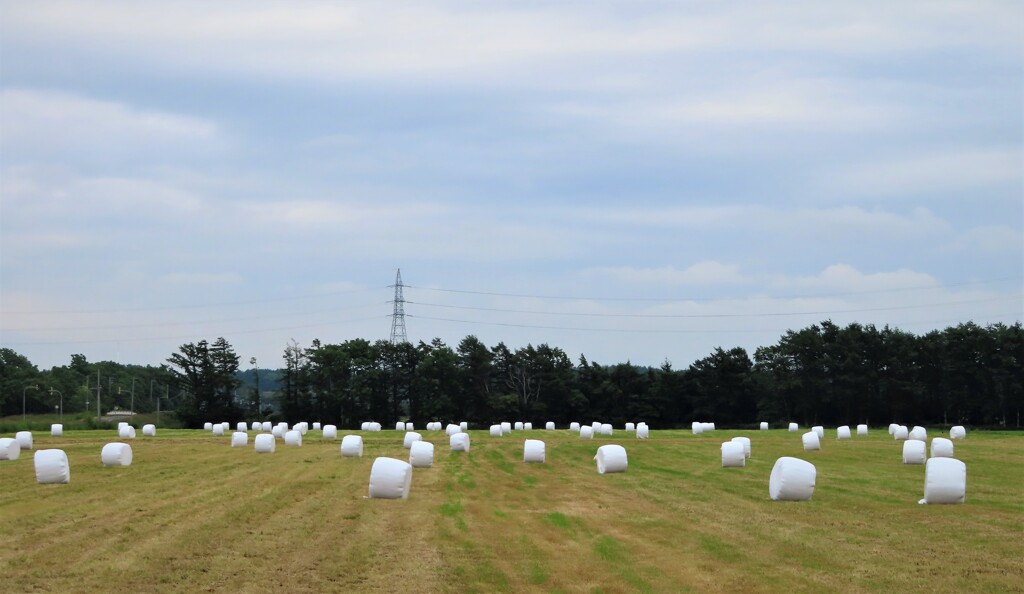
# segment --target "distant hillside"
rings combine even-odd
[[[258,369],[259,383],[259,391],[266,392],[277,391],[281,389],[282,385],[281,379],[283,374],[282,370],[266,369]],[[255,373],[256,370],[249,369],[244,371],[240,371],[236,373],[236,378],[248,387],[254,387],[256,382]]]

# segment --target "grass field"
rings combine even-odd
[[[300,449],[279,443],[275,454],[256,454],[251,447],[231,449],[229,436],[214,438],[204,431],[159,430],[157,437],[133,439],[134,463],[128,468],[103,468],[99,449],[117,439],[116,431],[66,431],[64,438],[35,433],[35,449],[64,448],[72,464],[70,485],[40,485],[35,482],[31,451],[15,461],[0,462],[0,589],[4,592],[689,592],[1014,592],[1024,587],[1024,434],[973,431],[955,447],[969,470],[965,505],[921,505],[925,467],[901,465],[902,443],[893,441],[883,428],[841,443],[830,429],[820,452],[802,452],[800,433],[720,430],[695,437],[687,431],[652,431],[649,441],[639,441],[619,430],[614,437],[583,441],[566,431],[529,431],[498,439],[474,430],[469,453],[451,453],[443,432],[420,432],[436,446],[433,468],[415,470],[408,501],[366,499],[370,466],[377,455],[407,459],[400,432],[366,433],[363,459],[341,458],[338,441],[327,442],[311,429]],[[775,459],[788,454],[817,465],[817,487],[811,502],[772,502],[768,496],[768,478]],[[599,444],[624,444],[630,459],[627,473],[599,475],[592,458]],[[745,468],[721,469],[719,443],[738,434],[752,438],[752,457]],[[522,463],[523,438],[546,440],[546,464]]]

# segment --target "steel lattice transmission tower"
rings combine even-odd
[[[403,285],[400,272],[398,268],[394,287],[395,291],[393,303],[394,303],[390,340],[391,344],[396,344],[408,342],[406,329],[404,308]]]

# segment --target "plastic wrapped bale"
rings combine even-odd
[[[730,441],[721,443],[721,453],[722,467],[744,467],[746,459],[743,444],[739,442]]]
[[[124,427],[126,427],[128,426],[128,422],[121,421],[120,423],[119,421],[117,426],[119,431]]]
[[[340,448],[341,455],[344,457],[362,457],[363,453],[363,440],[361,436],[355,435],[344,435]]]
[[[769,429],[769,424],[766,422],[760,422],[759,429],[763,431],[765,431]]]
[[[837,428],[837,439],[851,439],[852,435],[851,436],[851,431],[849,426],[841,426]]]
[[[500,424],[502,435],[507,435],[511,434],[512,426],[510,422],[502,422]]]
[[[312,429],[315,430],[322,430],[322,424],[319,422],[314,422],[312,426]]]
[[[299,431],[302,436],[304,436],[308,433],[309,427],[309,422],[302,422],[296,425],[295,430]]]
[[[16,460],[20,457],[21,447],[17,440],[13,438],[0,438],[0,460]]]
[[[592,422],[591,425],[592,432],[595,434],[599,434],[600,430],[601,427],[603,423],[599,422]]]
[[[272,423],[269,421],[263,421],[261,429],[265,432],[270,432],[272,429]]]
[[[254,441],[254,445],[256,453],[274,453],[276,448],[276,439],[274,435],[265,433],[255,436]]]
[[[411,444],[409,460],[410,465],[415,468],[428,468],[432,466],[434,453],[434,444],[420,440]]]
[[[742,444],[745,458],[750,458],[751,454],[751,441],[748,437],[739,436],[734,438],[730,441],[736,442]]]
[[[70,482],[70,468],[67,456],[63,450],[57,449],[45,449],[36,452],[34,458],[34,465],[37,482],[41,484],[66,484]]]
[[[212,431],[213,427],[213,423],[211,422],[205,422],[204,425],[204,430],[208,431]]]
[[[496,424],[490,426],[489,433],[491,437],[501,437],[503,433],[502,434],[501,426]]]
[[[790,457],[780,457],[773,467],[769,481],[769,493],[771,500],[782,501],[805,501],[810,500],[813,494],[816,482],[816,469],[814,465],[801,459]]]
[[[133,452],[131,447],[128,443],[114,442],[104,445],[101,451],[101,459],[102,465],[106,467],[117,466],[130,466],[133,459]]]
[[[795,432],[799,431],[799,426],[798,424],[794,422],[790,422],[788,426],[788,431],[791,432]]]
[[[212,429],[212,436],[224,436],[224,427],[220,424],[215,424]]]
[[[422,440],[422,435],[417,432],[407,432],[404,437],[403,444],[403,448],[410,449],[414,442]]]
[[[221,423],[223,431],[226,432],[230,430],[230,423],[228,422],[223,422]]]
[[[524,423],[522,422],[515,422],[514,426],[514,430],[516,431],[520,431],[524,430]]]
[[[545,463],[545,442],[533,439],[528,439],[524,441],[524,463]]]
[[[636,428],[636,437],[639,439],[649,439],[649,429],[646,424],[642,424]]]
[[[323,439],[328,440],[337,440],[337,428],[334,424],[323,425],[322,433]]]
[[[626,450],[623,446],[615,444],[607,444],[598,448],[595,458],[599,474],[622,472],[626,471],[628,463]]]
[[[916,426],[909,432],[908,439],[912,440],[916,440],[924,442],[928,441],[927,440],[927,432],[925,428],[920,426]]]
[[[811,431],[802,435],[803,449],[806,451],[816,451],[821,449],[819,436],[818,436],[817,432]]]
[[[582,426],[580,430],[579,437],[582,439],[592,439],[594,434],[592,426]]]
[[[894,435],[895,430],[900,426],[899,424],[895,423],[890,423],[888,427],[888,431],[889,435]]]
[[[956,458],[930,458],[926,463],[924,497],[919,503],[934,504],[959,504],[965,502],[967,473],[965,464]]]
[[[15,433],[15,438],[18,443],[21,450],[33,450],[33,437],[31,431],[19,431]]]
[[[370,429],[370,422],[362,422],[361,426],[361,430],[364,431],[369,431]]]
[[[865,424],[858,424],[856,428],[856,434],[859,436],[868,435],[868,426]]]
[[[468,431],[468,422],[464,421],[463,421],[459,423],[461,430],[464,432]]]
[[[556,426],[554,422],[550,422],[546,422],[545,426],[545,430],[550,431],[556,430]]]
[[[411,431],[415,430],[415,428],[414,423],[410,421],[411,422],[406,422],[406,426],[405,427],[406,431]]]
[[[445,429],[447,436],[451,436],[462,432],[461,426],[456,424],[448,424]]]
[[[63,424],[51,424],[51,437],[62,437],[63,433]]]
[[[156,437],[156,428],[154,424],[145,424],[142,429],[143,435],[149,437]]]
[[[952,441],[945,438],[937,437],[932,439],[930,447],[930,457],[933,458],[939,457],[950,458],[954,458],[954,445]]]
[[[712,422],[704,422],[706,423],[702,423],[703,428],[703,432],[707,432],[714,431],[715,429],[715,424]]]
[[[956,440],[957,439],[965,439],[966,435],[966,429],[962,426],[953,426],[950,430],[950,439]]]
[[[301,447],[302,443],[302,435],[300,431],[296,430],[292,430],[285,433],[284,440],[286,446],[292,446]]]
[[[600,434],[604,436],[613,436],[613,426],[610,424],[602,424],[600,430]]]
[[[628,431],[635,432],[636,428],[636,427],[635,423],[631,422],[626,422],[623,430]]]
[[[282,427],[278,426],[274,426],[271,430],[271,434],[274,438],[278,439],[282,439],[284,436],[284,431]]]
[[[824,439],[825,436],[824,431],[824,427],[822,426],[813,426],[811,430],[817,433],[819,440]]]
[[[450,436],[450,451],[459,451],[468,452],[470,448],[470,437],[468,433],[462,432]]]
[[[231,443],[231,447],[247,447],[248,443],[248,436],[247,432],[237,431],[232,434]]]
[[[571,422],[569,428],[570,431],[577,432],[577,434],[580,430],[580,423],[578,422]]]
[[[409,494],[412,476],[412,466],[404,461],[386,457],[378,457],[372,465],[369,484],[369,497],[387,499],[407,499]]]
[[[524,430],[526,431],[530,431],[533,429],[532,424],[532,422],[524,422]]]
[[[895,428],[893,434],[894,439],[900,441],[909,439],[909,431],[906,426],[900,425]]]
[[[405,423],[402,421],[398,421],[400,422],[396,422],[395,429],[397,431],[405,431]]]
[[[373,432],[379,432],[383,429],[382,428],[381,424],[377,422],[371,422],[369,430]]]
[[[236,426],[236,432],[247,432],[248,430],[248,426],[246,422],[238,422]]]
[[[130,439],[135,439],[136,437],[136,430],[134,427],[130,426],[127,429],[127,438]]]
[[[703,423],[699,422],[692,422],[691,426],[692,434],[699,435],[703,433],[704,429]]]
[[[927,458],[926,453],[927,448],[925,442],[917,440],[908,440],[904,442],[902,458],[903,458],[903,464],[925,464]]]

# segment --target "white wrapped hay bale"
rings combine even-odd
[[[582,439],[593,439],[593,428],[590,426],[581,426],[579,437]]]
[[[926,446],[925,442],[917,440],[905,440],[903,447],[903,455],[902,453],[903,464],[925,464],[926,460]]]
[[[819,440],[824,439],[825,435],[824,434],[824,430],[823,426],[813,426],[812,429],[818,436]]]
[[[851,439],[852,437],[850,427],[845,425],[837,428],[837,439],[843,440],[844,439]]]
[[[624,430],[626,431],[630,431],[635,432],[636,428],[635,423],[631,422],[626,422],[625,425]]]
[[[649,435],[649,429],[646,424],[642,424],[637,427],[636,432],[636,437],[639,439],[648,439]]]
[[[62,437],[63,433],[63,424],[51,424],[51,437]]]
[[[610,424],[602,424],[600,430],[600,434],[604,436],[613,436],[613,426]]]
[[[894,439],[900,441],[909,439],[909,431],[907,427],[903,425],[899,425],[894,429],[893,434]]]
[[[780,457],[773,467],[769,481],[769,493],[771,500],[784,501],[806,501],[811,499],[815,488],[816,480],[816,469],[814,465],[801,459],[790,457]]]
[[[434,453],[434,444],[420,440],[411,444],[409,462],[412,467],[417,468],[428,468],[432,466]]]
[[[806,433],[802,435],[803,449],[806,451],[816,451],[821,449],[819,436],[814,430]]]
[[[117,426],[119,431],[124,427],[128,426],[128,422],[122,421],[120,423],[119,421]]]
[[[128,443],[115,442],[104,445],[101,451],[101,464],[106,467],[117,466],[130,466],[133,460],[133,452],[131,447]]]
[[[599,474],[622,472],[626,471],[628,464],[626,449],[623,446],[615,444],[607,444],[598,448],[595,458]]]
[[[798,424],[794,422],[790,422],[788,426],[788,431],[791,432],[796,432],[800,429],[799,428]]]
[[[856,430],[857,435],[859,436],[864,435],[868,435],[868,426],[865,424],[858,424]]]
[[[932,439],[930,449],[930,457],[934,458],[939,457],[950,458],[954,458],[954,445],[951,439],[937,437]]]
[[[470,437],[468,433],[462,432],[450,436],[450,451],[459,451],[468,452],[470,448]]]
[[[361,425],[361,431],[370,431],[370,422],[362,422]]]
[[[502,437],[503,433],[500,425],[496,424],[490,426],[489,433],[491,437]]]
[[[237,431],[232,433],[231,443],[231,447],[247,447],[248,443],[248,436],[247,432]]]
[[[533,429],[532,422],[524,422],[524,430],[526,431],[530,431]]]
[[[224,436],[224,427],[220,424],[215,424],[212,429],[212,436]],[[121,437],[125,437],[122,434]]]
[[[322,426],[320,422],[314,422],[312,426],[312,429],[315,430],[322,430]]]
[[[156,428],[154,424],[145,424],[142,429],[143,435],[149,437],[156,437]]]
[[[344,435],[340,448],[341,455],[344,457],[362,457],[363,453],[363,440],[361,436],[357,435]]]
[[[276,448],[276,439],[275,435],[263,433],[255,436],[254,441],[254,445],[256,453],[274,453]]]
[[[463,421],[459,423],[460,427],[463,432],[467,432],[468,430],[468,422],[464,421]]]
[[[36,452],[34,458],[34,465],[37,482],[41,484],[66,484],[70,482],[70,468],[67,456],[63,450],[57,449],[45,449]]]
[[[950,439],[964,439],[966,436],[966,429],[962,426],[953,426],[950,430]]]
[[[703,423],[699,422],[692,422],[691,425],[692,434],[699,435],[703,433],[704,427]]]
[[[736,442],[742,444],[745,458],[750,458],[751,454],[751,441],[748,437],[739,436],[734,438],[730,441]]]
[[[14,438],[0,438],[0,460],[17,460],[20,456],[21,448],[19,442]]]
[[[337,440],[337,428],[334,424],[323,425],[322,433],[325,440]]]
[[[213,427],[213,423],[211,422],[205,422],[203,428],[207,431],[212,431]]]
[[[524,423],[522,422],[515,422],[514,426],[514,430],[516,431],[520,431],[524,430]]]
[[[764,431],[769,429],[769,424],[766,422],[760,422],[759,426],[759,430],[760,430]]]
[[[238,422],[236,425],[236,432],[247,432],[248,430],[248,426],[246,422]]]
[[[722,467],[744,467],[746,459],[742,442],[729,441],[721,443],[721,453]]]
[[[714,431],[715,429],[715,424],[712,422],[706,422],[702,423],[702,432],[707,432]]]
[[[276,439],[283,439],[285,431],[281,426],[274,426],[271,430],[271,435]]]
[[[406,422],[406,427],[405,427],[407,431],[411,431],[415,430],[414,422],[408,421],[410,422]]]
[[[924,497],[919,503],[934,504],[960,504],[965,501],[966,489],[966,466],[962,461],[952,458],[930,458],[926,463]]]
[[[545,442],[540,440],[528,439],[524,441],[524,463],[545,463]]]
[[[266,432],[270,432],[272,429],[272,423],[269,421],[263,421],[261,427],[262,431]]]
[[[397,421],[395,426],[395,430],[398,431],[405,431],[405,422],[401,421]]]
[[[888,433],[893,436],[896,430],[900,425],[897,423],[890,423],[888,427]]]
[[[15,433],[15,438],[21,450],[33,450],[33,434],[29,431],[19,431]]]
[[[407,432],[404,437],[403,444],[403,448],[410,449],[414,442],[422,440],[422,435],[417,432]]]
[[[302,435],[300,431],[292,429],[294,430],[286,432],[284,436],[284,441],[286,446],[302,447]]]
[[[569,428],[570,431],[577,432],[577,434],[580,430],[580,423],[578,422],[571,422]]]
[[[500,424],[502,435],[507,435],[511,434],[512,426],[510,422],[501,422]]]
[[[130,439],[134,439],[136,436],[136,430],[133,426],[129,426],[127,429],[127,438]]]
[[[299,431],[300,435],[304,436],[308,433],[309,427],[308,422],[301,422],[295,426],[295,430]]]
[[[222,422],[221,424],[223,432],[231,431],[230,430],[230,423],[228,422]]]
[[[461,426],[456,424],[448,424],[445,429],[446,435],[450,437],[451,436],[462,432]]]
[[[370,425],[369,430],[372,432],[379,432],[383,429],[382,428],[381,424],[377,422],[371,422]]]
[[[387,499],[407,499],[409,494],[412,476],[412,466],[404,461],[386,457],[378,457],[372,465],[369,486],[369,497]]]
[[[908,439],[912,440],[916,440],[924,442],[928,441],[927,440],[927,432],[925,428],[921,426],[915,426],[909,433]]]
[[[545,426],[545,430],[550,431],[556,430],[556,426],[554,422],[550,422],[546,422]]]

